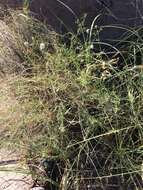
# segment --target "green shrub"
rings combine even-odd
[[[15,91],[15,94],[22,108],[23,114],[23,119],[13,128],[16,135],[11,137],[11,141],[19,145],[25,152],[25,157],[29,163],[37,163],[44,159],[54,159],[61,160],[64,164],[64,171],[62,177],[62,181],[59,188],[64,189],[91,189],[95,188],[103,189],[107,187],[112,189],[112,185],[122,189],[141,187],[139,180],[141,173],[141,167],[143,156],[142,142],[143,136],[142,124],[143,104],[143,75],[141,62],[142,56],[142,41],[139,35],[133,41],[125,40],[123,44],[127,52],[118,51],[113,55],[108,56],[105,52],[97,52],[93,51],[93,47],[94,43],[87,38],[83,44],[74,34],[69,45],[60,42],[61,35],[59,36],[36,21],[31,21],[29,25],[30,35],[28,39],[24,37],[20,38],[18,42],[20,51],[20,55],[24,61],[24,70],[12,83],[12,87]],[[43,181],[50,180],[43,177]],[[35,174],[40,176],[40,171]]]

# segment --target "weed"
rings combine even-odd
[[[9,138],[10,141],[24,151],[26,160],[30,167],[34,176],[38,179],[38,183],[49,184],[49,180],[52,184],[52,189],[56,188],[61,189],[111,189],[115,187],[117,189],[128,189],[142,188],[141,183],[141,168],[143,156],[142,142],[143,136],[142,124],[143,104],[143,77],[141,61],[142,59],[142,40],[139,34],[135,36],[134,41],[129,39],[124,41],[125,52],[117,50],[113,56],[109,56],[104,52],[99,52],[93,51],[92,39],[94,24],[91,26],[89,38],[83,43],[78,39],[76,35],[72,35],[70,45],[59,42],[61,37],[51,31],[37,21],[28,19],[28,27],[29,33],[28,38],[18,33],[17,37],[17,41],[24,68],[22,72],[11,82],[11,86],[22,109],[22,119],[10,128],[12,134]],[[48,170],[50,163],[59,169],[59,176],[53,177],[51,173],[53,168]],[[40,171],[43,161],[47,169],[46,174]],[[119,53],[123,59],[118,59]],[[119,67],[122,63],[122,68]]]

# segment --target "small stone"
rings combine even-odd
[[[46,190],[42,187],[35,187],[30,190]]]

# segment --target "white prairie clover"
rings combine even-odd
[[[29,46],[29,42],[25,41],[24,44],[24,46],[28,48]]]
[[[41,50],[39,51],[43,51],[45,48],[46,47],[44,43],[40,43],[39,49]]]

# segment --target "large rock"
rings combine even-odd
[[[33,183],[32,177],[30,174],[27,166],[23,164],[23,166],[20,162],[21,154],[18,153],[13,150],[12,150],[5,148],[6,149],[2,148],[4,149],[0,149],[0,190],[32,190]]]
[[[103,27],[104,28],[100,34],[100,39],[105,41],[109,39],[113,40],[118,39],[122,36],[123,33],[126,33],[127,28],[139,27],[143,25],[143,0],[116,0],[118,1],[112,0],[29,0],[30,4],[30,9],[34,16],[42,20],[46,20],[47,24],[52,26],[55,31],[63,33],[67,31],[74,31],[77,27],[75,21],[79,18],[86,14],[87,15],[85,23],[86,23],[87,27],[90,27],[95,17],[99,15],[98,19],[96,20],[95,24]],[[23,5],[22,4],[23,0],[1,0],[0,4],[6,5],[10,7],[17,8]],[[110,26],[113,25],[113,27]]]
[[[17,8],[22,6],[22,4],[23,0],[0,0],[0,6],[13,8]]]
[[[65,32],[65,29],[72,30],[76,28],[75,20],[87,13],[86,22],[87,27],[90,27],[94,18],[98,15],[100,15],[95,24],[106,27],[101,33],[101,39],[105,40],[106,39],[118,39],[127,29],[119,29],[109,26],[110,25],[122,26],[123,28],[132,27],[130,28],[142,26],[143,22],[143,0],[116,0],[118,1],[112,0],[57,0],[32,0],[30,6],[30,8],[37,17],[41,19],[45,19],[49,25],[51,25],[56,31],[61,32]]]

